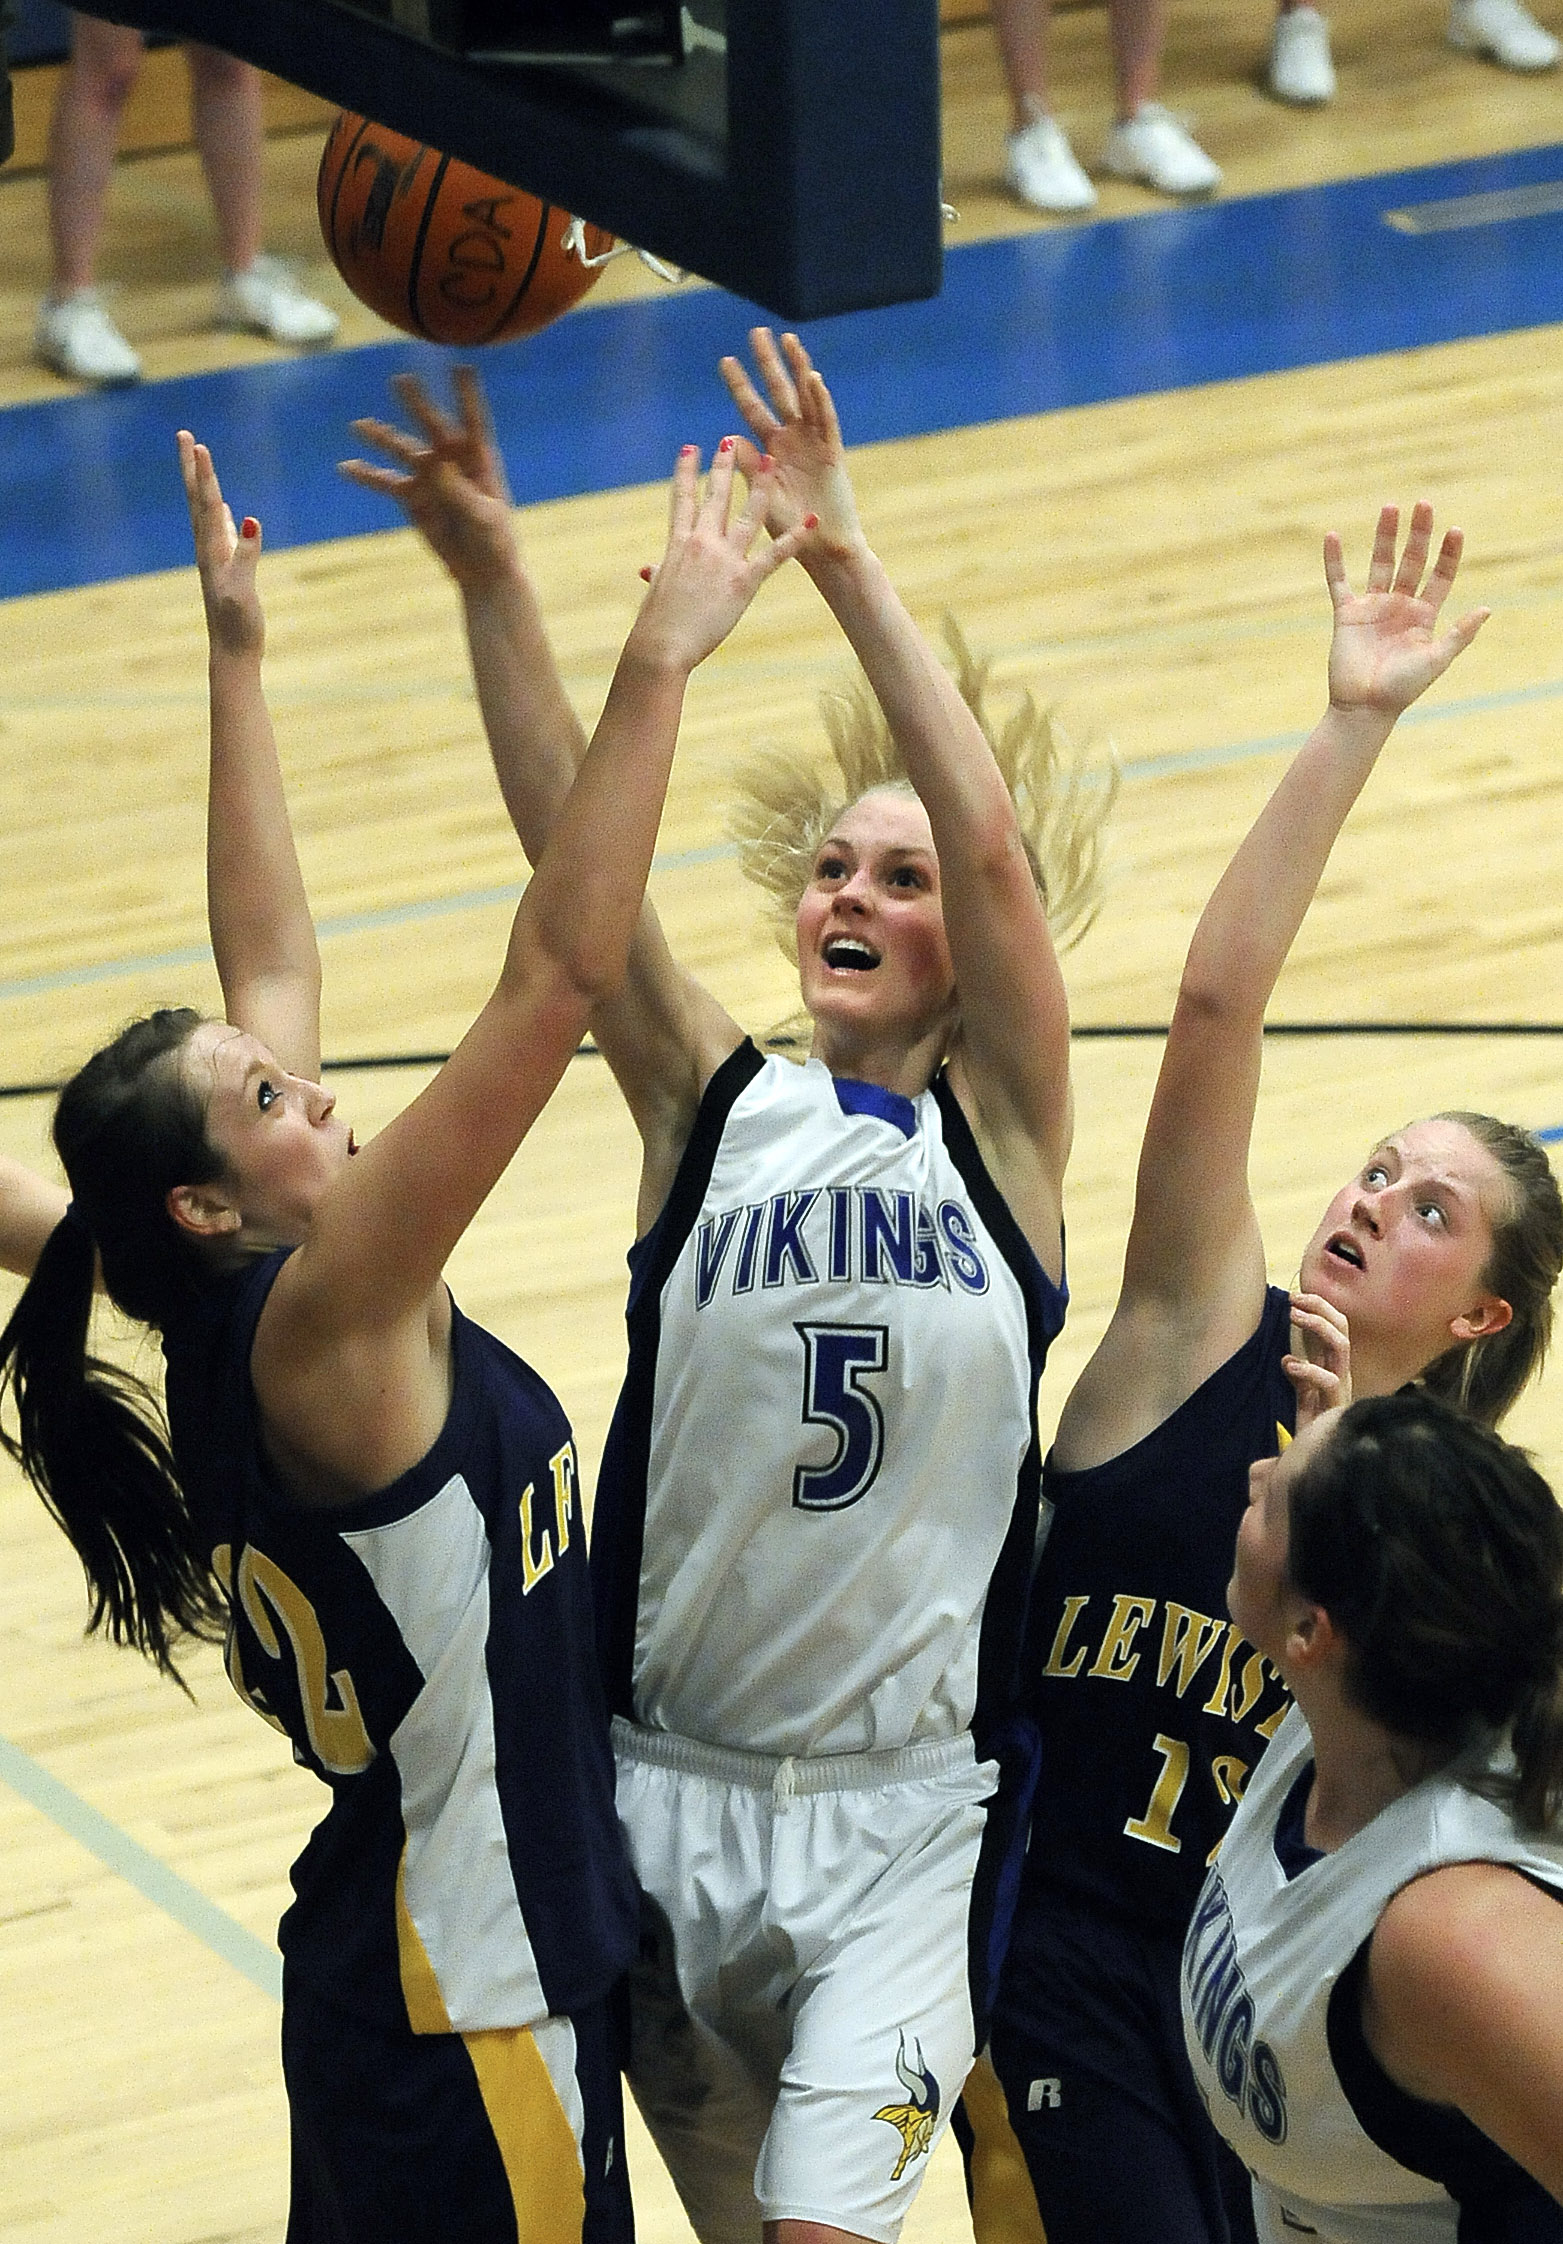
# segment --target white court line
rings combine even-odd
[[[1398,208],[1381,213],[1384,225],[1411,236],[1479,227],[1563,212],[1563,180],[1522,187],[1497,190]]]
[[[279,2000],[282,1992],[282,1959],[275,1949],[263,1942],[10,1741],[0,1735],[0,1778],[24,1799],[261,1990]]]

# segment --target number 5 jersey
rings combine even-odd
[[[791,1757],[882,1751],[959,1736],[1010,1705],[1034,1547],[1039,1475],[1033,1404],[1043,1359],[1066,1307],[1003,1202],[946,1080],[913,1099],[760,1053],[746,1042],[713,1075],[666,1207],[631,1255],[630,1365],[605,1457],[594,1525],[593,1564],[612,1709],[641,1724],[721,1747]]]

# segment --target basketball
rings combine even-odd
[[[356,296],[382,318],[416,336],[462,348],[533,334],[582,297],[599,275],[565,240],[572,221],[568,213],[440,152],[345,111],[337,116],[325,144],[316,185],[321,230],[334,264]],[[589,223],[584,230],[589,257],[611,250],[614,237]]]

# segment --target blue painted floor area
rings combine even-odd
[[[1563,181],[1563,145],[1475,161],[998,240],[952,250],[938,300],[813,323],[807,335],[832,383],[850,442],[862,443],[1563,321],[1563,216],[1555,213],[1417,234],[1392,229],[1384,213],[1420,203]],[[0,415],[0,595],[92,583],[183,564],[190,546],[173,461],[172,431],[187,424],[211,444],[235,506],[260,515],[273,549],[387,528],[391,510],[335,475],[354,414],[384,409],[388,375],[408,366],[437,377],[451,353],[408,341],[16,408]],[[733,419],[713,362],[740,343],[757,310],[723,292],[703,290],[579,312],[529,341],[488,350],[482,359],[518,499],[530,502],[661,479],[683,441],[710,447]]]

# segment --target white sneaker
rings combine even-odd
[[[40,307],[35,327],[34,352],[40,362],[66,377],[106,387],[131,384],[142,378],[141,360],[104,309],[95,289],[83,288],[61,298],[47,297]]]
[[[1561,51],[1559,41],[1536,21],[1520,0],[1453,0],[1447,31],[1448,43],[1456,48],[1490,56],[1502,66],[1518,72],[1540,71],[1555,66]]]
[[[1104,147],[1103,167],[1117,177],[1141,181],[1168,195],[1190,196],[1210,193],[1221,184],[1223,173],[1175,116],[1158,103],[1144,102],[1131,120],[1113,124]]]
[[[1019,199],[1036,209],[1054,212],[1077,212],[1092,208],[1097,200],[1096,190],[1073,153],[1066,135],[1052,117],[1043,115],[1006,138],[1005,178]]]
[[[1279,14],[1275,24],[1268,73],[1269,90],[1279,99],[1297,105],[1316,105],[1328,102],[1336,92],[1336,77],[1332,62],[1327,21],[1317,9],[1305,3]]]
[[[338,314],[306,292],[290,268],[279,259],[262,254],[244,273],[228,273],[219,288],[215,317],[217,325],[261,334],[276,342],[303,347],[324,345],[334,337],[339,327]]]

